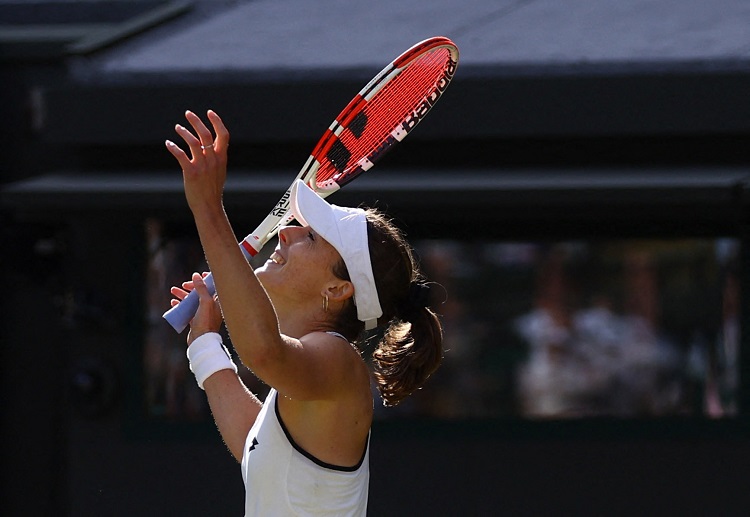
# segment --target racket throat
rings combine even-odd
[[[249,237],[251,238],[247,238],[242,241],[240,246],[245,256],[248,260],[253,257],[257,255],[264,243],[261,243],[260,239],[254,236]]]

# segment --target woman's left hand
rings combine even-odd
[[[223,320],[221,310],[217,296],[212,296],[208,290],[203,279],[208,273],[201,275],[197,273],[193,273],[192,280],[182,283],[182,288],[174,287],[171,288],[171,293],[175,298],[170,302],[173,307],[177,305],[194,289],[198,292],[200,304],[198,309],[190,324],[190,330],[187,339],[188,346],[195,339],[201,335],[210,332],[219,332]]]
[[[227,156],[229,140],[229,133],[218,114],[209,109],[207,116],[213,128],[214,135],[198,116],[191,111],[187,111],[185,115],[194,132],[179,124],[175,126],[176,133],[186,142],[191,156],[170,140],[166,140],[166,146],[169,151],[178,161],[183,171],[184,187],[188,203],[195,216],[205,210],[221,208],[223,191],[226,178]]]

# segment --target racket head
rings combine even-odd
[[[421,41],[407,50],[385,67],[363,87],[335,119],[322,136],[296,178],[304,182],[324,198],[372,167],[395,144],[403,140],[435,105],[449,85],[456,71],[459,55],[458,47],[447,37],[438,36]],[[281,227],[290,223],[295,218],[288,208],[291,185],[264,222],[241,243],[253,257],[266,242],[275,236]]]
[[[381,70],[349,103],[329,127],[315,148],[306,166],[309,170],[303,176],[303,180],[323,197],[333,192],[373,166],[394,144],[403,140],[435,105],[449,85],[456,71],[459,55],[458,47],[448,38],[440,36],[427,39],[414,45]]]

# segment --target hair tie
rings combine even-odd
[[[407,298],[409,304],[416,307],[423,308],[428,306],[430,291],[430,285],[419,281],[410,283],[409,292]]]
[[[397,305],[397,313],[406,321],[412,313],[427,307],[430,295],[430,285],[419,281],[415,281],[410,283],[408,292],[405,298]]]

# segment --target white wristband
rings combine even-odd
[[[230,354],[223,345],[221,336],[217,333],[210,332],[197,337],[187,348],[187,354],[190,364],[190,369],[194,374],[199,387],[204,390],[203,383],[207,378],[218,371],[226,369],[230,369],[237,373],[237,367],[231,358]]]

